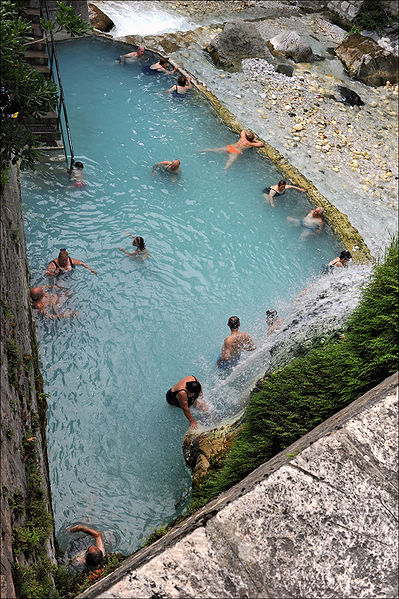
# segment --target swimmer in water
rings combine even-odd
[[[278,314],[276,310],[266,310],[266,322],[268,326],[267,336],[274,332],[277,327],[283,322],[282,320],[278,318]]]
[[[190,428],[198,428],[198,424],[192,416],[189,408],[192,407],[198,408],[207,411],[207,408],[202,399],[203,394],[201,385],[195,376],[187,376],[180,380],[167,391],[166,396],[166,401],[173,406],[180,407],[183,411],[190,424]]]
[[[72,169],[67,173],[70,175],[70,179],[73,183],[73,186],[77,188],[85,188],[84,176],[83,172],[84,166],[82,162],[72,160]]]
[[[175,66],[172,71],[167,68],[169,64],[168,58],[160,58],[159,61],[146,68],[146,71],[158,72],[162,73],[171,74],[175,73],[178,69],[178,68],[179,67]]]
[[[58,285],[54,286],[46,285],[42,287],[33,287],[30,291],[30,296],[32,300],[33,307],[37,309],[42,315],[50,319],[69,318],[67,317],[77,316],[77,312],[70,310],[61,313],[57,312],[72,294],[71,290],[66,290]],[[64,291],[60,295],[48,293],[44,290],[58,288]]]
[[[158,163],[156,163],[153,167],[152,172],[153,176],[158,167],[162,167],[164,171],[172,173],[180,174],[181,173],[180,164],[180,160],[174,159],[176,160],[170,161],[162,161]]]
[[[217,362],[217,368],[226,369],[236,365],[240,356],[242,351],[254,351],[256,347],[248,332],[239,332],[240,322],[238,316],[231,316],[226,324],[230,329],[231,333],[224,341],[221,352]]]
[[[132,61],[135,61],[139,59],[143,56],[145,51],[145,47],[143,46],[139,46],[137,50],[126,54],[121,56],[120,59],[120,63],[123,64],[125,63],[126,59],[128,59],[128,63]]]
[[[245,150],[252,147],[264,147],[264,142],[257,140],[255,140],[255,136],[253,132],[247,132],[246,130],[242,130],[240,134],[240,139],[232,145],[230,145],[219,148],[212,149],[208,148],[200,151],[203,152],[207,151],[216,152],[227,152],[229,156],[224,168],[225,172]]]
[[[82,261],[72,258],[68,254],[66,248],[61,248],[59,254],[58,258],[53,260],[48,264],[47,269],[45,274],[48,276],[55,276],[61,273],[70,271],[75,268],[76,265],[81,265],[89,270],[93,273],[97,275],[96,271]]]
[[[265,188],[263,191],[264,196],[268,198],[272,207],[275,207],[275,203],[274,198],[283,195],[287,189],[296,189],[302,192],[306,192],[306,190],[302,188],[292,185],[287,185],[285,180],[280,180],[277,185],[274,185],[270,187]]]
[[[349,261],[352,257],[351,253],[347,250],[345,250],[340,253],[340,256],[336,258],[329,262],[328,266],[330,270],[334,270],[336,268],[342,268],[347,266]]]
[[[78,570],[87,566],[98,566],[102,561],[106,554],[102,535],[99,531],[90,528],[84,525],[78,525],[69,529],[70,533],[82,532],[87,534],[94,538],[96,545],[90,545],[87,550],[73,558],[71,562],[72,567]]]
[[[324,224],[323,215],[324,209],[321,207],[317,207],[316,209],[312,210],[302,219],[293,218],[288,216],[287,220],[303,228],[300,238],[302,239],[311,235],[318,234],[322,232],[324,228]]]
[[[126,231],[126,235],[132,237],[133,239],[132,245],[137,248],[134,252],[128,252],[123,248],[119,247],[118,249],[128,256],[132,258],[139,258],[145,261],[149,256],[145,244],[143,237],[133,235]]]
[[[191,78],[189,77],[186,78],[184,75],[180,75],[177,81],[177,84],[171,87],[170,89],[166,90],[165,89],[166,93],[174,93],[177,95],[184,96],[188,89],[189,91],[192,87],[191,82]]]

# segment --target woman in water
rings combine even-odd
[[[126,254],[128,256],[134,258],[139,258],[145,261],[149,256],[145,244],[143,237],[133,235],[126,231],[126,235],[127,235],[133,238],[132,245],[137,248],[134,252],[128,252],[124,249],[120,247],[119,250]]]
[[[168,58],[160,58],[158,62],[155,63],[148,67],[149,66],[147,66],[143,68],[143,72],[150,74],[158,72],[163,73],[172,74],[176,72],[178,67],[174,67],[172,71],[167,69],[168,64]]]
[[[329,270],[334,270],[334,268],[342,268],[347,266],[347,264],[352,257],[351,253],[347,250],[345,250],[341,252],[339,257],[337,257],[328,263]]]
[[[177,81],[177,84],[171,87],[170,89],[166,90],[166,93],[172,93],[179,96],[184,96],[188,90],[192,88],[191,82],[191,78],[190,77],[186,78],[184,75],[180,75]]]
[[[83,171],[84,166],[82,162],[79,161],[73,162],[71,171],[69,171],[70,179],[73,183],[73,186],[77,188],[84,188],[85,186]]]
[[[287,185],[285,180],[280,180],[277,185],[274,185],[270,187],[266,187],[263,191],[263,193],[270,201],[271,206],[275,208],[275,204],[274,197],[276,196],[280,196],[284,194],[286,190],[291,188],[296,189],[302,192],[306,192],[306,190],[302,188],[292,185]]]
[[[197,428],[198,424],[197,423],[191,414],[189,408],[193,406],[197,408],[206,409],[204,404],[199,400],[202,396],[202,389],[201,385],[195,376],[187,376],[180,380],[167,391],[166,396],[166,400],[170,405],[182,408],[183,412],[190,423],[190,428]]]

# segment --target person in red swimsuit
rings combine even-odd
[[[201,150],[202,152],[206,151],[219,152],[227,152],[229,155],[226,163],[224,169],[225,172],[237,158],[242,154],[245,149],[252,147],[263,147],[264,143],[259,140],[255,140],[255,136],[253,132],[249,132],[243,129],[240,134],[240,139],[232,145],[228,145],[220,148],[216,148],[212,149],[208,148]]]

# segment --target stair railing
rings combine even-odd
[[[55,47],[55,43],[52,31],[43,31],[49,60],[50,77],[57,86],[59,90],[59,100],[57,108],[57,124],[61,133],[67,167],[68,171],[71,171],[74,161],[74,154],[70,130],[61,78]],[[40,0],[40,16],[46,21],[50,21],[50,17],[47,0]],[[66,135],[64,132],[62,118],[64,122]],[[69,148],[69,153],[66,149]]]

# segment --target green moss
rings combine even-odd
[[[174,522],[166,525],[162,525],[154,529],[152,533],[142,542],[141,546],[142,548],[146,547],[150,545],[167,534],[167,533],[170,529],[174,523]]]
[[[394,24],[397,23],[398,17],[390,15],[384,8],[384,3],[379,0],[365,0],[358,14],[353,21],[354,25],[361,30],[368,30],[375,31]]]
[[[15,433],[11,430],[13,429],[8,428],[6,431],[6,437],[10,440],[11,440],[14,434]]]
[[[316,348],[260,381],[252,394],[247,408],[243,427],[233,443],[232,448],[220,467],[211,471],[199,489],[193,489],[192,497],[186,514],[193,513],[217,495],[239,481],[261,464],[265,462],[348,404],[395,372],[398,366],[399,300],[398,265],[398,240],[394,239],[386,254],[384,263],[376,266],[371,281],[363,293],[359,306],[348,319],[345,333]]]

